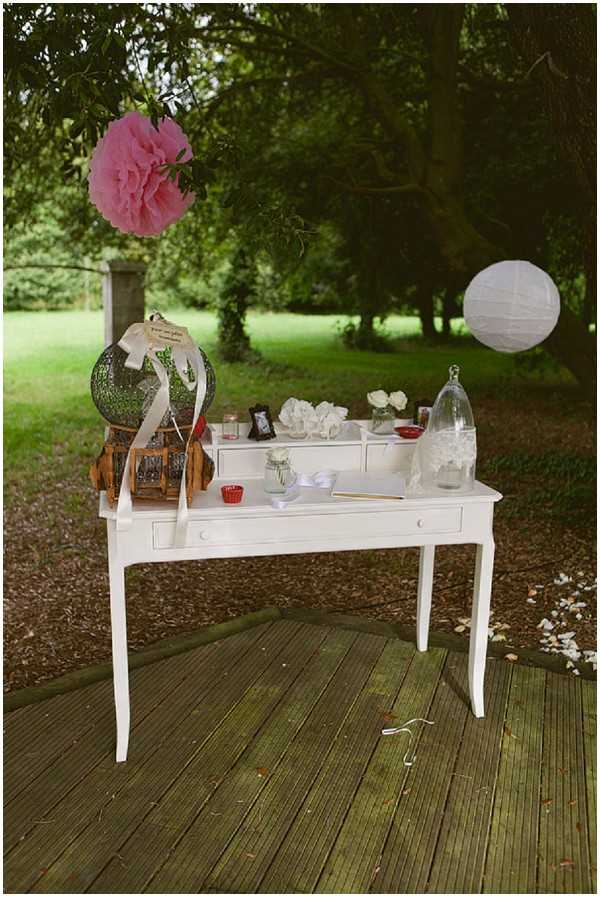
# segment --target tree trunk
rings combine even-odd
[[[434,293],[432,285],[426,282],[422,282],[417,286],[416,299],[420,318],[423,337],[427,340],[432,341],[438,337],[438,333],[435,327],[434,316]]]
[[[442,333],[444,337],[449,337],[451,334],[451,321],[453,317],[459,317],[459,310],[456,301],[454,290],[449,288],[444,291],[442,303],[443,307],[442,316]]]
[[[595,213],[596,191],[596,23],[594,7],[590,4],[520,4],[506,3],[513,40],[532,76],[542,85],[545,103],[559,147],[571,165],[578,190],[582,221],[582,262],[586,278],[586,292],[583,323],[568,309],[563,307],[557,328],[544,345],[573,372],[588,394],[592,392],[595,376],[595,341],[586,326],[593,318],[596,300],[596,224]]]
[[[255,360],[258,354],[252,350],[245,328],[246,315],[249,302],[254,290],[254,272],[243,249],[239,248],[234,252],[231,262],[231,269],[225,277],[218,301],[218,351],[222,359],[229,362]]]
[[[567,306],[563,304],[558,323],[551,335],[544,341],[543,346],[574,375],[579,382],[584,395],[591,400],[595,400],[596,388],[596,345],[595,340],[582,322]]]

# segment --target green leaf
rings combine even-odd
[[[186,150],[186,149],[184,146],[179,152],[176,157],[176,160],[177,162],[181,160],[185,154]]]

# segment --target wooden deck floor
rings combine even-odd
[[[469,712],[466,697],[466,655],[435,648],[422,655],[400,639],[281,619],[145,667],[132,673],[133,728],[128,763],[114,764],[112,682],[104,681],[10,713],[5,718],[5,893],[38,892],[177,892],[584,893],[595,892],[595,684],[544,671],[490,659],[486,677],[487,717],[477,721]],[[428,718],[434,726],[420,725],[414,766],[403,765],[408,735],[381,736],[381,727],[398,725],[414,717]]]

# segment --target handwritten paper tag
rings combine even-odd
[[[144,327],[147,340],[150,344],[168,346],[174,347],[178,346],[189,345],[190,341],[189,333],[185,327],[178,326],[165,321],[157,321],[153,322],[145,322]]]

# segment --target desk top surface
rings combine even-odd
[[[491,503],[499,501],[502,497],[500,493],[476,480],[473,491],[463,494],[439,493],[401,499],[352,499],[331,497],[329,489],[305,487],[300,488],[300,497],[281,508],[274,507],[269,496],[264,491],[262,478],[235,480],[245,488],[242,503],[235,505],[224,504],[219,487],[234,482],[230,479],[215,479],[206,492],[196,492],[190,507],[190,518],[200,518],[209,513],[211,517],[220,516],[297,515],[331,513],[389,512],[405,508],[464,505],[474,503]],[[177,501],[161,502],[137,499],[134,503],[134,519],[175,519],[177,514]],[[101,492],[99,515],[106,518],[115,518],[117,508],[111,508],[106,497],[106,492]]]

